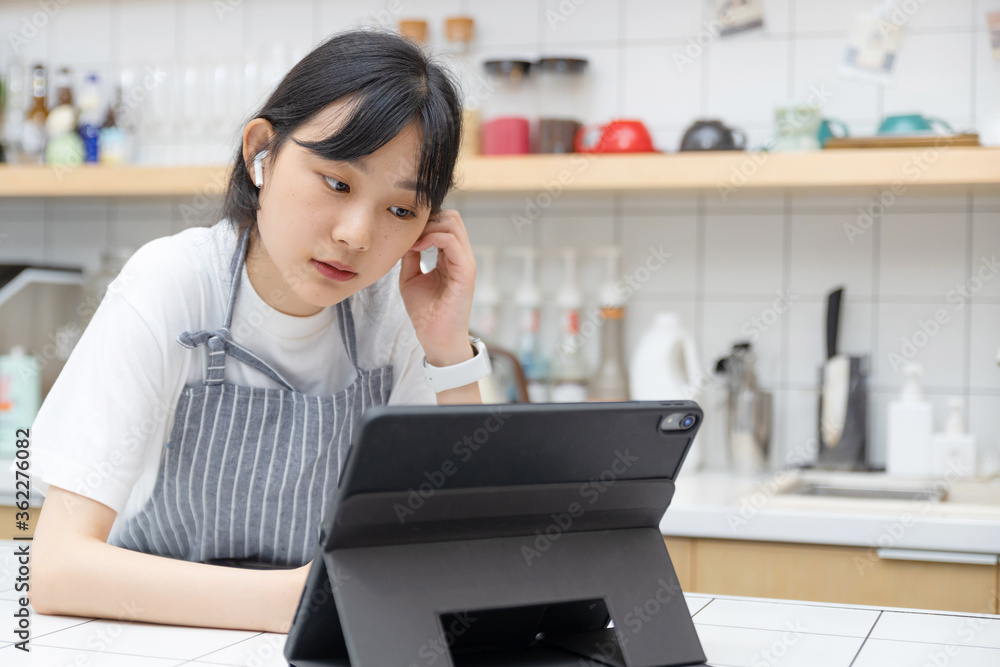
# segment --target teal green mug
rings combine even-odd
[[[849,137],[849,131],[847,125],[842,121],[835,119],[824,118],[822,119],[817,132],[817,138],[821,147],[825,147],[828,140],[833,137],[840,138]]]
[[[920,114],[906,114],[886,117],[882,122],[877,132],[878,135],[902,135],[925,134],[932,132],[936,127],[946,134],[954,134],[953,128],[946,122],[938,118],[924,116]]]

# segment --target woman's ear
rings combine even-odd
[[[273,138],[275,133],[269,121],[258,117],[247,123],[243,132],[243,157],[244,165],[252,182],[255,182],[253,161],[256,156],[268,146]]]

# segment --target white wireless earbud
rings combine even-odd
[[[255,184],[258,188],[262,187],[263,183],[262,167],[261,160],[268,155],[268,150],[262,150],[254,157],[254,176]]]

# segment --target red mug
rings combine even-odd
[[[653,146],[651,136],[648,130],[642,122],[637,120],[615,120],[603,125],[595,124],[582,127],[578,132],[575,138],[575,150],[580,153],[620,153],[643,152],[657,152]]]

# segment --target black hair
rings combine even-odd
[[[334,101],[350,98],[346,120],[333,135],[316,142],[292,141],[328,160],[353,160],[373,153],[397,136],[410,123],[416,120],[422,133],[422,145],[417,176],[417,204],[429,207],[432,214],[437,213],[452,186],[461,137],[461,104],[457,90],[444,67],[438,65],[414,43],[395,33],[366,29],[353,29],[329,37],[301,60],[287,73],[254,117],[268,120],[275,134],[263,149],[268,149],[267,163],[272,161],[293,132]],[[259,208],[258,188],[253,183],[244,160],[242,142],[239,140],[228,185],[222,203],[222,216],[241,232],[248,227],[255,227]]]

